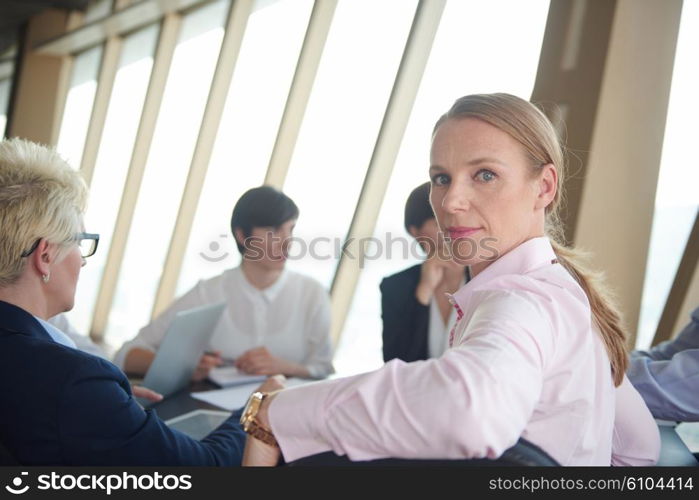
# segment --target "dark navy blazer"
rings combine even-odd
[[[144,411],[133,399],[129,382],[121,370],[106,360],[55,342],[32,315],[13,305],[0,301],[0,440],[20,464],[31,465],[240,465],[246,435],[238,424],[239,413],[234,414],[203,440],[198,441],[170,428],[151,410]]]
[[[383,357],[385,362],[395,358],[408,362],[428,359],[428,349],[429,306],[422,305],[415,296],[415,291],[419,283],[421,274],[421,263],[411,267],[383,279],[380,285],[382,299],[383,343]]]
[[[421,263],[413,266],[383,279],[380,285],[382,298],[383,344],[383,356],[385,362],[395,358],[408,362],[428,359],[428,340],[430,307],[419,302],[415,296],[415,291],[420,281],[421,275]],[[470,280],[469,270],[465,267],[465,282]]]

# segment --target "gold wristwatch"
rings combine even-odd
[[[256,420],[256,416],[262,403],[270,394],[257,391],[250,395],[242,414],[240,421],[244,431],[253,437],[269,445],[278,447],[278,444],[273,434],[270,430],[266,429]]]

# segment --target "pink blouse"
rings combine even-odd
[[[538,445],[563,465],[649,465],[657,462],[660,446],[658,429],[642,399],[627,380],[616,390],[612,381],[609,361],[601,338],[593,326],[587,297],[574,279],[558,263],[548,238],[542,237],[525,242],[490,265],[452,296],[462,316],[453,333],[453,346],[438,359],[406,363],[395,359],[377,371],[346,378],[319,382],[282,391],[270,404],[270,423],[286,461],[330,450],[356,461],[383,458],[456,458],[497,457],[521,436]]]

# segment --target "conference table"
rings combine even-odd
[[[190,386],[154,405],[151,408],[155,410],[161,419],[167,420],[198,409],[222,410],[221,408],[197,399],[191,396],[191,392],[195,392],[219,389],[219,387],[209,381],[193,382]]]

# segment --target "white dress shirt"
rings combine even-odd
[[[224,358],[236,358],[252,348],[264,346],[275,356],[303,365],[309,371],[311,378],[323,378],[333,373],[330,331],[330,305],[327,291],[315,279],[285,269],[275,283],[261,291],[249,283],[241,268],[237,267],[226,271],[219,276],[200,282],[192,289],[176,301],[156,319],[142,329],[134,339],[124,344],[115,357],[114,363],[123,368],[126,353],[136,347],[156,352],[176,312],[204,305],[223,302],[227,304],[215,329],[207,350],[220,350]]]
[[[34,315],[34,317],[41,325],[46,331],[53,340],[58,343],[65,346],[73,348],[77,348],[76,343],[65,333],[60,329],[55,326],[51,323],[52,317],[48,322]]]

